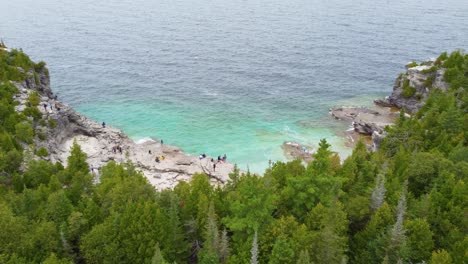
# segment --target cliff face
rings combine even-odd
[[[70,154],[70,150],[75,139],[87,156],[87,161],[90,166],[90,171],[95,174],[98,180],[100,167],[112,160],[118,162],[125,162],[130,161],[145,175],[149,182],[159,189],[173,188],[180,181],[189,181],[195,173],[205,173],[210,177],[213,184],[226,182],[229,177],[229,173],[234,170],[234,165],[226,162],[221,162],[216,165],[216,172],[210,158],[199,159],[198,157],[186,155],[177,147],[161,144],[157,141],[149,140],[141,144],[137,144],[120,130],[96,122],[80,114],[65,104],[58,100],[51,90],[48,70],[45,66],[40,69],[32,69],[27,72],[25,80],[21,82],[11,82],[17,87],[19,92],[15,97],[17,104],[14,109],[18,112],[22,112],[30,105],[29,99],[32,94],[37,92],[40,101],[37,107],[41,115],[41,121],[32,122],[33,128],[36,134],[33,145],[25,146],[32,151],[42,148],[47,149],[48,155],[40,158],[66,165],[67,158]],[[159,163],[154,159],[159,156]]]
[[[422,107],[431,90],[437,88],[446,91],[449,86],[443,79],[445,69],[437,66],[434,61],[427,61],[429,62],[424,62],[419,65],[415,63],[411,63],[406,66],[407,70],[406,74],[400,74],[394,84],[392,94],[384,99],[375,100],[375,103],[382,106],[391,107],[396,107],[400,109],[404,109],[410,113],[414,113]]]

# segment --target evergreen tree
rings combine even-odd
[[[158,243],[157,243],[155,247],[155,252],[151,260],[151,264],[167,264],[167,263],[164,259],[161,253]]]
[[[297,261],[297,264],[312,264],[308,250],[304,250],[300,252],[299,257]]]
[[[250,264],[258,264],[258,246],[257,235],[257,231],[255,231],[254,236],[252,243],[251,254]]]
[[[74,139],[73,145],[71,149],[70,155],[67,160],[68,167],[67,168],[68,172],[70,173],[71,177],[76,173],[80,172],[84,174],[88,174],[89,170],[89,166],[86,161],[87,157],[86,153],[83,152],[77,142]]]
[[[453,263],[450,254],[446,251],[442,249],[443,250],[439,250],[432,252],[431,258],[429,263],[432,264],[449,264]]]

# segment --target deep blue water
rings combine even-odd
[[[150,137],[163,138],[166,143],[176,145],[193,154],[204,152],[214,156],[227,153],[229,158],[245,169],[247,165],[254,171],[260,172],[272,160],[284,159],[280,145],[288,139],[315,146],[320,138],[325,137],[342,153],[347,152],[336,132],[343,129],[327,116],[329,107],[338,104],[367,104],[371,98],[390,93],[394,79],[408,61],[434,58],[441,52],[468,48],[468,1],[398,0],[389,1],[371,0],[285,0],[198,0],[110,0],[106,1],[34,0],[0,0],[0,35],[10,47],[21,48],[35,60],[47,61],[51,73],[53,89],[61,99],[92,118],[120,128],[135,139]]]

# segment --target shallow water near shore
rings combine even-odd
[[[34,59],[48,62],[52,80],[52,88],[62,100],[93,119],[121,129],[135,140],[148,137],[164,139],[165,143],[178,146],[190,154],[227,155],[229,160],[239,164],[240,168],[259,173],[268,167],[268,161],[285,160],[281,146],[284,141],[296,141],[316,148],[320,138],[325,138],[344,156],[350,153],[339,134],[348,125],[336,122],[328,115],[329,108],[336,105],[369,105],[374,98],[390,94],[394,80],[407,62],[435,57],[442,51],[468,48],[468,1],[448,0],[444,2],[423,0],[389,1],[358,0],[354,1],[280,0],[227,1],[145,0],[74,1],[68,0],[17,0],[2,2],[0,10],[0,35],[9,46],[21,48]]]

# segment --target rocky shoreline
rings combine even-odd
[[[88,118],[57,99],[50,87],[50,80],[46,67],[39,71],[32,70],[26,73],[27,77],[24,82],[12,82],[20,90],[15,99],[18,103],[15,108],[19,113],[26,109],[30,94],[37,91],[40,101],[37,107],[41,114],[43,120],[47,120],[50,125],[36,124],[36,134],[31,152],[44,147],[49,154],[41,158],[55,162],[60,162],[66,166],[67,158],[70,154],[70,150],[75,140],[87,155],[87,161],[90,166],[90,171],[98,176],[100,167],[112,160],[119,163],[130,161],[135,165],[136,169],[141,171],[152,185],[161,190],[175,187],[179,181],[189,181],[195,173],[204,173],[208,175],[212,184],[223,184],[227,182],[230,173],[234,171],[235,166],[229,162],[216,161],[216,170],[210,157],[201,158],[185,154],[182,150],[174,146],[164,145],[159,141],[148,140],[138,144],[118,129],[100,124]],[[159,162],[155,161],[155,157],[159,157]]]
[[[432,89],[439,89],[446,91],[449,85],[443,79],[445,69],[438,66],[435,59],[420,63],[412,62],[406,65],[406,72],[401,74],[396,78],[391,95],[381,99],[374,100],[374,108],[358,107],[335,107],[330,110],[330,115],[335,118],[351,124],[351,129],[345,132],[345,136],[349,139],[348,145],[353,146],[356,141],[363,138],[371,150],[376,151],[379,147],[382,140],[386,136],[385,127],[393,125],[402,110],[404,110],[407,116],[416,112],[424,105],[426,99]]]
[[[32,69],[25,73],[27,77],[23,82],[11,82],[18,88],[19,92],[15,99],[18,103],[15,107],[16,111],[21,112],[26,109],[31,94],[37,92],[40,101],[37,108],[42,116],[42,120],[47,120],[48,125],[35,122],[36,135],[33,146],[29,147],[32,153],[41,148],[47,149],[48,155],[39,158],[61,163],[65,165],[74,141],[78,143],[87,155],[87,161],[90,166],[90,170],[98,176],[100,168],[110,161],[121,163],[129,161],[135,165],[136,169],[141,171],[152,185],[159,189],[173,188],[179,181],[189,181],[195,173],[204,173],[208,175],[212,184],[225,184],[229,178],[229,174],[235,170],[235,165],[221,161],[214,161],[209,157],[198,157],[185,154],[182,150],[174,146],[164,145],[158,140],[147,140],[139,143],[135,142],[118,129],[100,124],[77,112],[67,105],[56,99],[50,87],[50,80],[47,67],[40,69]],[[371,108],[359,107],[336,107],[330,110],[331,117],[351,124],[351,128],[343,134],[349,139],[348,146],[352,147],[358,140],[364,138],[370,150],[377,150],[386,134],[385,127],[393,125],[402,108],[408,113],[413,113],[422,107],[431,89],[437,88],[446,91],[449,85],[443,81],[444,69],[435,65],[436,61],[432,60],[418,64],[414,62],[406,66],[407,72],[399,75],[394,84],[392,94],[386,98],[375,100],[375,107]],[[296,142],[285,142],[282,146],[286,156],[293,158],[299,158],[309,163],[312,159],[313,149]]]

